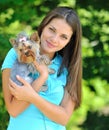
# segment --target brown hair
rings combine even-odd
[[[72,99],[75,103],[75,108],[79,107],[81,102],[81,89],[82,83],[81,85],[82,79],[82,74],[81,51],[81,39],[82,31],[80,22],[78,17],[76,13],[72,8],[68,7],[58,7],[56,8],[50,12],[48,14],[43,20],[40,25],[38,29],[39,36],[41,36],[41,34],[44,28],[52,19],[56,18],[60,18],[65,19],[68,24],[72,27],[73,33],[73,34],[69,42],[63,49],[58,52],[63,58],[62,63],[60,68],[60,72],[62,71],[63,67],[67,67],[68,71],[68,79],[67,83],[66,88],[71,96]]]

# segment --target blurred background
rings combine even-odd
[[[18,33],[23,30],[27,31],[30,34],[36,30],[41,21],[48,11],[54,8],[59,5],[69,6],[75,9],[80,19],[82,26],[83,31],[82,42],[82,47],[83,69],[83,75],[82,104],[80,108],[74,112],[67,126],[67,130],[109,130],[109,67],[109,11],[109,1],[107,0],[51,0],[0,0],[0,58],[0,68],[6,55],[11,46],[9,42],[9,38],[14,36]],[[9,116],[6,110],[5,105],[3,99],[2,87],[1,74],[0,70],[0,130],[5,130],[8,124]]]

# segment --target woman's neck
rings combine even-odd
[[[40,54],[43,55],[47,55],[51,61],[54,57],[55,55],[55,53],[48,53],[42,50],[40,50]]]

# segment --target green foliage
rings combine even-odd
[[[0,95],[0,119],[1,117],[0,122],[0,129],[2,130],[6,130],[8,124],[9,116],[5,108],[5,105],[3,101],[3,97],[1,96],[1,92]],[[1,97],[2,97],[2,98],[1,99]]]
[[[0,61],[0,67],[2,64],[5,56],[8,51],[11,47],[9,42],[9,38],[15,36],[19,32],[23,30],[28,31],[26,32],[31,33],[36,30],[41,21],[48,11],[54,8],[58,5],[71,6],[77,11],[81,21],[83,31],[82,44],[83,69],[83,91],[82,89],[83,96],[83,100],[80,108],[75,111],[69,122],[67,126],[67,130],[105,130],[109,129],[107,125],[109,121],[108,119],[109,109],[104,109],[109,107],[109,93],[108,95],[109,89],[109,68],[108,70],[109,64],[109,27],[108,29],[109,21],[109,11],[108,13],[109,6],[109,2],[106,0],[84,0],[84,2],[80,0],[55,0],[57,1],[49,0],[1,0],[0,3],[0,52],[1,56]],[[4,104],[3,95],[1,87],[0,88],[0,130],[5,130],[8,124],[9,116],[7,112]],[[0,86],[2,86],[1,79],[0,81]],[[1,72],[0,74],[0,80],[1,78]]]
[[[87,116],[87,118],[85,122],[81,125],[79,126],[83,128],[83,130],[108,130],[109,128],[109,124],[108,126],[109,120],[109,116],[106,116],[97,112],[92,112],[88,111]]]
[[[81,22],[83,26],[83,35],[85,38],[83,40],[83,48],[85,51],[85,53],[83,52],[83,58],[85,63],[84,66],[84,78],[88,80],[88,79],[93,78],[100,75],[103,78],[101,79],[106,79],[109,83],[109,79],[108,76],[109,70],[106,71],[106,70],[109,65],[109,50],[108,52],[109,47],[108,43],[109,43],[108,35],[109,35],[108,23],[109,19],[109,15],[107,10],[102,9],[99,11],[90,6],[89,6],[87,10],[82,8],[78,10],[80,11],[79,12],[81,19],[84,19]],[[90,56],[85,55],[86,52]]]

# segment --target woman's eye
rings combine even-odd
[[[65,36],[61,36],[63,40],[64,39],[66,40],[69,39]]]

